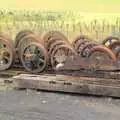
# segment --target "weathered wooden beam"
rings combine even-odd
[[[31,89],[35,89],[51,91],[57,91],[73,93],[85,94],[94,95],[108,96],[115,97],[120,97],[120,80],[114,79],[110,79],[96,78],[80,77],[76,77],[61,75],[37,75],[25,74],[21,74],[21,75],[13,77],[13,79],[14,87],[19,89],[24,88]]]

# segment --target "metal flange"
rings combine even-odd
[[[39,73],[44,71],[47,66],[48,60],[48,55],[46,50],[43,45],[42,45],[39,43],[34,42],[32,43],[31,43],[28,45],[22,50],[21,59],[23,65],[26,70],[32,73]]]

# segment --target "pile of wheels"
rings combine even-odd
[[[113,68],[116,67],[115,64],[118,59],[119,61],[118,55],[120,51],[119,52],[120,46],[120,42],[119,38],[115,37],[108,37],[104,40],[103,41],[102,43],[97,43],[99,42],[94,41],[87,36],[83,35],[78,36],[73,42],[73,45],[75,49],[77,52],[77,53],[80,57],[84,57],[88,60],[90,67],[90,68],[101,69],[107,69],[105,68],[110,69],[108,68],[112,69]],[[110,67],[112,66],[112,68]]]
[[[113,61],[119,60],[120,54],[120,42],[119,38],[115,37],[109,37],[104,40],[102,44],[94,41],[89,38],[87,37],[89,36],[81,35],[79,36],[71,43],[65,35],[58,31],[51,31],[47,33],[42,36],[40,36],[29,30],[24,30],[19,32],[16,36],[15,40],[12,40],[9,36],[2,33],[0,33],[0,71],[5,70],[11,67],[12,66],[22,66],[28,71],[31,73],[39,73],[44,71],[47,69],[51,68],[55,70],[64,65],[68,57],[72,57],[77,56],[87,59],[90,63],[91,67],[95,67],[96,69],[96,66],[100,68],[102,66],[110,66],[110,63],[111,65]]]
[[[41,37],[42,36],[37,35],[31,31],[27,30],[22,30],[24,31],[20,31],[16,36],[15,40],[13,40],[13,41],[7,37],[5,36],[7,35],[0,34],[0,70],[5,70],[11,67],[12,66],[18,67],[22,66],[28,71],[32,73],[39,73],[45,71],[45,69],[49,69],[51,67],[52,69],[56,69],[56,65],[60,64],[66,61],[67,57],[68,56],[73,55],[76,53],[72,46],[65,35],[58,31],[51,31],[45,34]],[[14,43],[12,42],[14,41]]]

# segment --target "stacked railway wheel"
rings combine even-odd
[[[115,54],[117,59],[120,60],[120,41],[116,41],[114,42],[109,45],[109,49],[111,49],[114,53]]]
[[[5,70],[11,67],[11,66],[13,62],[13,55],[14,57],[13,53],[14,55],[13,46],[13,42],[11,38],[6,34],[2,33],[0,33],[0,71]]]
[[[115,69],[115,65],[114,67],[116,61],[116,57],[114,53],[108,48],[102,45],[100,45],[93,47],[90,51],[88,57],[89,62],[90,64],[90,68],[93,68],[95,70],[114,70]]]
[[[111,50],[112,50],[118,60],[120,60],[120,38],[112,36],[108,37],[107,38],[103,40],[103,45],[104,45],[110,49]]]
[[[73,43],[72,43],[76,51],[78,50],[78,47],[81,42],[85,41],[89,41],[89,40],[88,36],[84,35],[80,35],[76,37],[73,41]]]
[[[69,41],[65,35],[58,31],[51,31],[49,32],[43,36],[43,40],[46,47],[48,51],[49,56],[50,60],[49,58],[49,64],[51,65],[52,69],[57,69],[66,62],[67,58],[76,54],[76,53]]]
[[[28,35],[31,34],[33,34],[33,32],[29,30],[23,30],[19,32],[18,32],[15,38],[14,45],[14,47],[16,51],[14,52],[16,52],[15,56],[14,65],[17,67],[21,67],[21,64],[19,54],[20,50],[19,45],[21,42],[22,40],[23,42],[23,38]]]
[[[105,70],[107,69],[108,71],[109,67],[111,69],[115,69],[116,56],[115,55],[113,51],[114,50],[112,50],[105,45],[101,45],[101,44],[92,40],[87,36],[83,35],[78,36],[73,42],[73,45],[78,55],[83,58],[87,58],[85,59],[87,60],[89,64],[89,68],[91,69],[98,70]],[[112,41],[108,39],[103,42],[105,43],[103,44],[107,44],[105,42],[109,42]],[[112,48],[114,47],[112,46],[111,46]],[[84,68],[84,65],[83,66]]]
[[[84,35],[79,35],[81,36],[76,37],[72,44],[73,44],[74,47],[78,55],[82,57],[87,57],[89,53],[89,52],[93,47],[98,45],[98,43],[94,42],[93,43],[93,39],[92,41],[88,36]]]
[[[26,70],[32,73],[36,73],[34,74],[38,73],[43,72],[47,66],[48,62],[48,55],[46,50],[43,45],[42,45],[38,42],[33,42],[29,44],[25,47],[24,48],[22,51],[21,55],[21,59],[22,63]]]
[[[67,37],[62,33],[58,31],[50,31],[46,33],[42,36],[42,39],[44,42],[46,48],[49,49],[49,44],[51,43],[48,43],[52,40],[51,39],[55,38],[63,40],[68,41]],[[53,39],[52,41],[54,42]]]
[[[43,44],[42,43],[41,38],[32,32],[30,31],[23,31],[19,33],[18,32],[18,37],[15,37],[20,39],[18,40],[17,38],[16,41],[17,44],[15,44],[17,49],[18,58],[22,64],[24,68],[28,71],[32,73],[39,73],[44,71],[47,65],[48,56],[45,48]]]
[[[102,44],[106,46],[107,47],[108,47],[113,43],[119,41],[120,41],[120,39],[118,37],[112,36],[110,36],[106,38],[102,41]]]
[[[33,32],[29,30],[23,30],[19,32],[18,33],[15,38],[15,47],[16,49],[19,43],[22,39],[24,37],[27,35],[34,33]]]

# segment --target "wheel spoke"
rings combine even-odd
[[[40,58],[39,57],[39,62],[42,63],[46,62],[45,61],[44,59]]]
[[[46,59],[47,61],[45,51],[41,45],[37,43],[30,43],[30,45],[26,46],[25,51],[23,51],[23,54],[25,54],[27,49],[31,50],[30,51],[30,56],[26,57],[25,58],[27,59],[24,59],[23,55],[22,58],[23,59],[21,59],[24,66],[29,72],[36,73],[41,72],[45,69],[46,65]]]
[[[7,63],[10,59],[9,56],[3,56],[3,59],[7,60]]]

